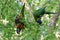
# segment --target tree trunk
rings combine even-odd
[[[57,14],[54,14],[51,20],[51,22],[49,26],[56,26],[56,24],[58,20],[58,18],[60,14],[60,4],[58,4],[58,9]]]

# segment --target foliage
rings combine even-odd
[[[48,15],[48,16],[47,15],[45,15],[42,18],[43,23],[40,25],[38,23],[35,22],[29,22],[29,18],[30,16],[29,16],[29,12],[25,10],[25,15],[24,16],[25,16],[25,24],[26,26],[24,26],[24,28],[21,31],[19,35],[16,34],[16,27],[14,23],[15,20],[15,17],[17,14],[20,14],[21,8],[22,8],[22,5],[20,5],[18,4],[17,0],[0,0],[0,35],[1,35],[1,37],[0,40],[7,40],[8,39],[8,40],[40,40],[42,38],[41,35],[43,35],[44,38],[44,40],[56,40],[56,36],[55,36],[54,32],[58,31],[60,27],[59,27],[60,25],[59,24],[60,24],[60,19],[58,20],[56,28],[54,29],[47,26],[49,25],[50,19],[53,15],[50,14],[50,15]],[[46,7],[46,11],[49,11],[49,12],[56,12],[57,9],[57,6],[59,2],[57,0],[51,0],[51,1],[49,1],[47,0],[45,1],[45,0],[42,1],[41,0],[27,0],[28,4],[30,4],[30,6],[33,8],[32,10],[34,10],[33,13],[36,10],[43,7],[46,5],[47,7]],[[8,21],[8,23],[4,24],[5,23],[3,20],[5,20],[6,19]],[[51,30],[50,29],[52,29],[52,33],[50,33]],[[48,16],[50,16],[50,18]],[[36,9],[36,8],[38,8]],[[37,2],[36,2],[37,1]],[[47,16],[47,17],[46,16]],[[60,18],[60,17],[59,17]],[[59,39],[59,38],[58,39]]]

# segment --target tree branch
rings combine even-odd
[[[57,14],[53,14],[55,15],[53,16],[50,24],[48,25],[51,26],[56,26],[56,24],[58,20],[58,18],[60,14],[60,9],[59,8],[60,8],[60,4],[58,4],[58,8],[59,10],[58,9]]]

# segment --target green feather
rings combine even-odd
[[[47,7],[42,7],[44,8],[41,8],[37,10],[34,12],[33,11],[33,15],[36,21],[39,17],[40,19],[45,13],[45,8]]]
[[[24,14],[25,4],[24,2],[23,8],[22,6],[21,13],[20,13],[24,18]]]
[[[37,10],[34,12],[33,11],[33,15],[36,21],[38,20],[36,19],[41,19],[41,17],[45,14],[55,14],[57,13],[50,12],[46,12],[45,8],[46,8],[46,6]]]
[[[55,14],[57,13],[49,12],[45,12],[45,14]]]

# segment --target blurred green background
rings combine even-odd
[[[60,40],[60,34],[59,36],[60,32],[60,16],[57,18],[59,18],[57,22],[55,27],[54,28],[52,27],[48,27],[49,23],[51,22],[51,18],[52,18],[54,14],[52,14],[46,15],[46,14],[42,17],[41,21],[42,19],[42,24],[41,25],[37,24],[35,21],[33,22],[29,22],[31,21],[29,20],[33,18],[30,18],[30,14],[31,13],[26,10],[25,11],[25,16],[24,14],[25,18],[25,22],[27,26],[24,26],[24,27],[21,31],[19,35],[16,34],[16,27],[14,21],[15,23],[15,17],[18,13],[19,15],[22,7],[22,4],[18,1],[20,0],[0,0],[0,40]],[[60,2],[58,1],[60,0],[26,0],[27,4],[29,4],[29,6],[33,9],[31,10],[35,10],[33,12],[36,10],[45,6],[47,6],[46,9],[46,11],[52,12],[56,12],[60,11],[60,10],[57,9],[59,9],[58,6]],[[51,29],[51,30],[50,31],[50,29]],[[52,32],[51,33],[51,31],[52,31]],[[33,20],[32,20],[32,21],[33,21]]]

